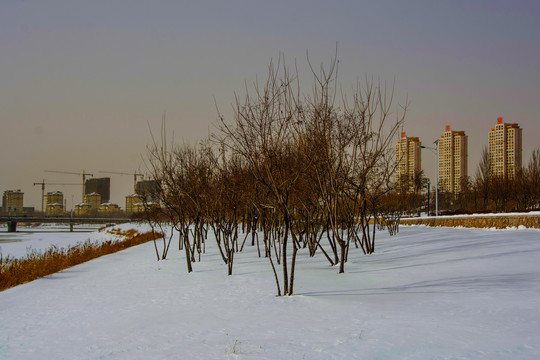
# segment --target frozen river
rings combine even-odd
[[[0,252],[5,259],[8,256],[18,258],[24,257],[28,253],[35,250],[36,251],[42,252],[54,245],[60,248],[66,248],[88,240],[94,241],[97,240],[96,235],[99,228],[104,226],[98,224],[82,225],[78,225],[73,232],[69,232],[69,224],[45,224],[38,226],[18,226],[18,232],[8,233],[5,225],[0,227]]]

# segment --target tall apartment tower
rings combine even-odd
[[[443,191],[450,192],[456,194],[462,191],[462,179],[468,177],[468,138],[463,131],[455,131],[451,130],[449,125],[447,125],[444,133],[438,138],[438,169],[439,189]]]
[[[144,197],[147,202],[159,202],[159,187],[158,183],[154,180],[143,180],[136,183],[135,193]]]
[[[409,182],[407,191],[411,192],[414,191],[414,181],[415,175],[421,171],[421,152],[419,147],[421,144],[418,137],[407,137],[405,132],[402,132],[401,137],[397,142],[395,146],[396,165],[395,178],[396,185],[405,180]]]
[[[489,175],[492,177],[496,176],[512,179],[515,177],[516,173],[522,166],[522,129],[516,124],[509,124],[503,123],[503,118],[498,118],[496,126],[489,133]]]
[[[107,178],[94,178],[86,180],[85,185],[85,195],[94,194],[92,193],[97,193],[101,195],[100,201],[103,203],[109,202],[110,198],[110,178],[106,177]]]

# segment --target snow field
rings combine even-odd
[[[257,257],[256,248],[246,245],[243,252],[235,256],[234,275],[228,277],[210,232],[202,262],[194,264],[194,273],[187,274],[183,252],[177,251],[177,240],[172,244],[168,260],[157,262],[152,242],[99,258],[50,276],[0,293],[0,359],[56,358],[61,359],[304,359],[540,359],[540,264],[537,260],[540,250],[540,230],[489,231],[474,229],[402,227],[399,234],[393,237],[382,231],[377,233],[376,253],[365,257],[359,249],[352,249],[343,275],[337,274],[338,267],[331,268],[322,254],[310,259],[306,251],[299,252],[294,297],[277,297],[273,275],[267,259]]]

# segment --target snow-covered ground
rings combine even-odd
[[[337,268],[331,268],[321,255],[310,259],[303,250],[298,259],[294,297],[277,297],[273,276],[267,260],[257,258],[256,249],[249,247],[236,256],[233,276],[228,277],[215,246],[209,238],[206,253],[190,275],[186,273],[183,253],[172,248],[169,260],[156,262],[153,242],[112,254],[0,293],[0,359],[378,359],[540,359],[540,230],[499,230],[402,227],[398,236],[389,237],[386,232],[378,232],[377,253],[367,256],[352,248],[345,274],[337,275]]]

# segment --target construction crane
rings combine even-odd
[[[145,175],[136,172],[135,170],[133,173],[118,172],[108,171],[100,171],[100,173],[114,174],[123,175],[133,175],[134,181],[134,194],[136,193],[136,189],[137,179],[138,176],[142,177]]]
[[[82,173],[72,172],[63,171],[59,171],[43,170],[46,172],[55,173],[68,174],[73,175],[77,175],[81,176],[82,174],[82,200],[84,203],[85,188],[85,184],[86,176],[93,176],[93,174],[87,173],[83,170]]]
[[[44,205],[45,189],[45,185],[63,185],[61,186],[68,185],[81,185],[77,183],[46,183],[44,179],[43,178],[42,182],[35,182],[34,185],[41,185],[42,194],[41,197],[41,211],[43,214],[44,210]]]

